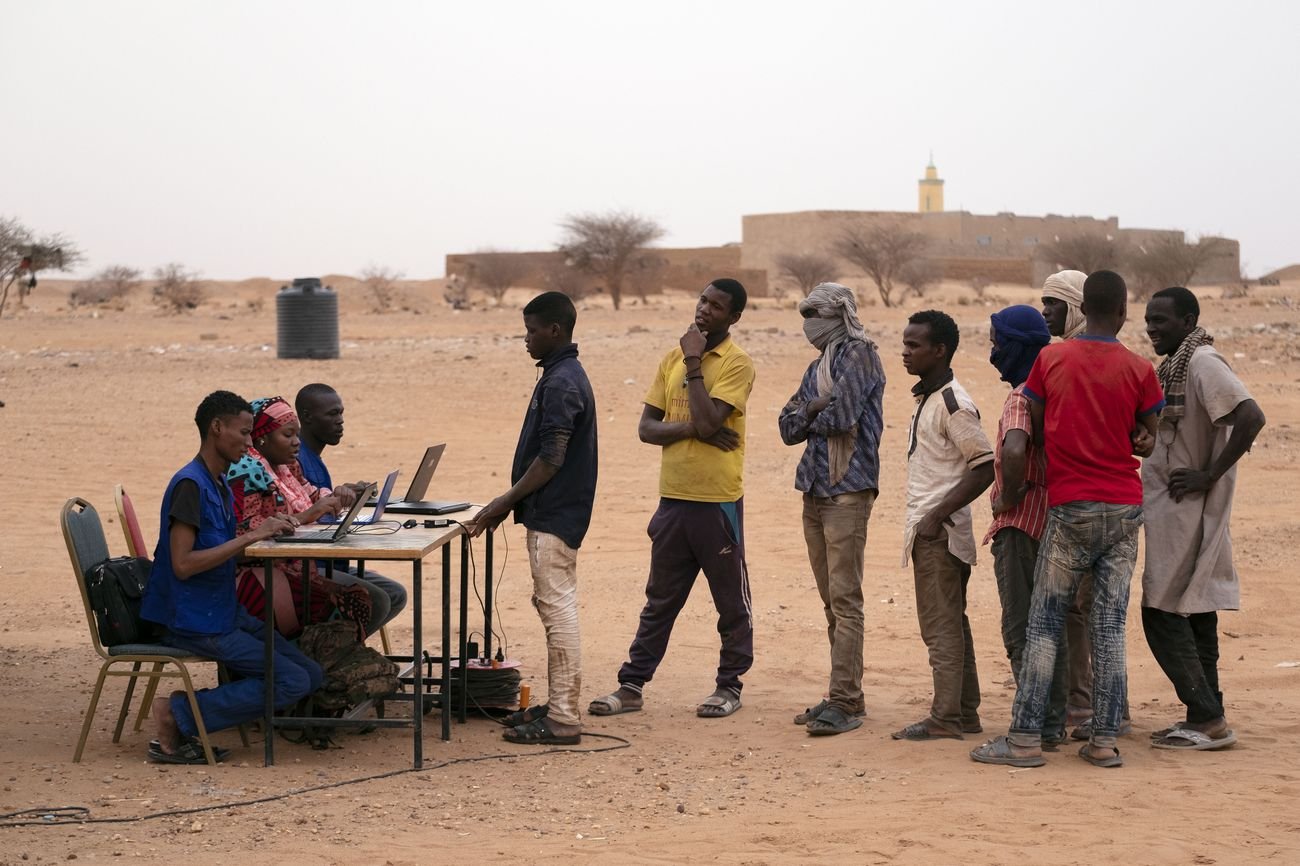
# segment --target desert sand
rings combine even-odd
[[[724,720],[698,719],[693,706],[711,691],[718,644],[707,588],[697,585],[641,713],[586,721],[588,731],[625,737],[631,748],[585,755],[504,745],[496,725],[481,718],[456,727],[446,744],[426,725],[426,770],[243,806],[223,805],[410,767],[408,731],[340,735],[338,749],[319,751],[280,742],[277,767],[262,768],[260,735],[244,750],[233,730],[216,735],[235,754],[219,767],[159,767],[144,761],[149,728],[110,742],[121,682],[107,686],[82,764],[70,760],[97,667],[56,516],[65,498],[82,495],[100,509],[112,551],[126,552],[111,494],[118,481],[134,495],[150,545],[157,536],[158,502],[168,477],[197,450],[194,406],[211,389],[290,397],[310,380],[333,383],[347,401],[346,439],[326,456],[335,479],[375,478],[398,466],[406,479],[425,444],[448,442],[435,492],[483,501],[506,488],[515,438],[536,373],[523,348],[519,308],[531,293],[514,289],[501,307],[452,313],[435,282],[403,286],[401,311],[374,314],[356,290],[342,292],[339,361],[282,361],[275,353],[274,279],[220,285],[209,302],[189,315],[162,315],[141,298],[119,311],[67,310],[67,284],[40,285],[27,308],[0,322],[0,473],[7,493],[0,507],[0,812],[82,805],[98,820],[210,805],[214,811],[133,822],[0,829],[0,864],[73,860],[227,864],[244,855],[275,863],[644,862],[944,864],[1300,863],[1300,666],[1300,625],[1292,549],[1300,524],[1284,492],[1299,488],[1300,364],[1294,281],[1223,302],[1217,289],[1201,289],[1205,323],[1268,415],[1269,424],[1241,466],[1233,526],[1245,609],[1222,615],[1222,680],[1238,746],[1219,753],[1180,754],[1151,750],[1146,735],[1180,717],[1181,707],[1141,638],[1136,585],[1129,620],[1130,697],[1135,731],[1121,742],[1123,769],[1095,770],[1064,747],[1042,769],[1010,770],[974,764],[966,754],[985,737],[919,744],[892,742],[888,733],[925,715],[931,680],[915,617],[911,573],[899,566],[910,380],[897,355],[907,312],[932,305],[954,313],[964,337],[955,365],[993,433],[1005,388],[987,361],[988,306],[951,284],[895,309],[866,305],[862,317],[880,348],[889,377],[880,495],[869,528],[866,581],[866,723],[850,735],[813,739],[790,720],[824,692],[828,664],[823,616],[806,561],[792,476],[800,451],[780,443],[775,417],[814,355],[789,304],[758,298],[732,332],[756,361],[746,457],[747,543],[756,621],[756,664],[746,680],[743,710]],[[671,293],[613,312],[603,297],[582,303],[576,335],[600,408],[601,475],[596,517],[579,559],[585,702],[611,689],[637,622],[649,554],[645,529],[657,496],[658,450],[636,440],[641,398],[657,361],[690,322],[693,297]],[[1004,732],[1014,691],[1001,640],[991,558],[985,547],[971,582],[970,611],[982,683],[985,736]],[[497,576],[502,631],[536,697],[545,695],[545,651],[518,527],[506,526],[508,555]],[[1001,302],[1034,302],[1031,289],[994,286]],[[1139,321],[1131,321],[1121,338],[1150,357]],[[426,624],[439,608],[435,582],[425,588]],[[439,766],[442,761],[503,753],[507,759]],[[392,629],[400,647],[409,639],[409,613]],[[990,519],[983,499],[974,506],[977,531]]]

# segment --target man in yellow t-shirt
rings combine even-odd
[[[740,708],[741,679],[753,663],[752,612],[743,541],[743,471],[746,407],[755,376],[752,360],[730,337],[729,328],[740,319],[748,297],[742,283],[724,278],[710,282],[696,304],[694,322],[661,363],[647,395],[638,433],[642,442],[661,446],[660,502],[647,530],[653,544],[645,604],[627,662],[619,669],[619,689],[590,703],[591,715],[613,715],[642,709],[642,690],[664,657],[673,625],[702,569],[717,609],[721,647],[715,691],[698,706],[697,715],[708,718],[726,717]]]

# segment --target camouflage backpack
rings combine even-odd
[[[295,707],[294,715],[325,717],[338,716],[349,707],[370,699],[380,699],[395,693],[400,687],[397,665],[375,650],[357,641],[355,623],[345,619],[336,619],[306,626],[298,640],[299,650],[320,664],[325,674],[323,686]],[[303,732],[303,739],[312,742],[318,748],[325,748],[329,743],[328,728],[307,728]]]

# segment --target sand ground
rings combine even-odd
[[[909,381],[897,356],[906,312],[933,304],[953,311],[965,338],[955,366],[993,431],[1005,389],[987,361],[987,306],[959,303],[955,285],[897,310],[868,306],[862,315],[882,351],[889,377],[880,497],[871,521],[866,576],[866,723],[848,736],[810,739],[790,718],[822,695],[828,670],[824,621],[807,566],[792,479],[799,452],[780,443],[775,418],[813,354],[790,307],[759,299],[733,332],[757,363],[746,459],[747,542],[756,620],[756,657],[740,712],[724,720],[698,720],[692,709],[711,689],[718,642],[708,593],[695,590],[641,714],[587,720],[588,730],[626,737],[631,748],[593,754],[555,754],[504,745],[494,724],[481,720],[455,727],[449,744],[425,730],[429,763],[499,753],[504,760],[457,764],[235,808],[223,804],[409,767],[409,735],[402,730],[342,736],[337,751],[280,745],[278,766],[263,769],[259,741],[244,751],[231,731],[218,736],[236,754],[219,768],[166,768],[144,762],[148,730],[109,741],[119,685],[109,685],[81,765],[70,761],[96,664],[55,515],[67,496],[83,495],[109,518],[115,482],[128,484],[152,544],[159,497],[170,474],[194,453],[193,407],[218,386],[252,396],[293,393],[308,380],[330,381],[347,400],[347,438],[327,459],[336,479],[374,478],[399,465],[407,474],[426,443],[448,442],[436,492],[484,501],[507,486],[510,457],[535,372],[521,345],[520,292],[511,292],[503,308],[451,313],[433,284],[408,284],[404,312],[370,314],[362,298],[345,295],[342,306],[343,358],[328,362],[276,360],[273,281],[226,284],[200,311],[165,317],[141,302],[123,311],[68,311],[60,283],[41,286],[28,309],[0,324],[0,473],[6,492],[0,513],[0,814],[36,807],[86,806],[96,818],[128,817],[177,808],[217,806],[213,812],[130,823],[0,829],[0,864],[76,860],[225,864],[244,854],[280,863],[445,863],[458,861],[798,863],[1300,863],[1300,752],[1300,667],[1300,629],[1291,546],[1300,523],[1283,492],[1299,484],[1300,362],[1294,282],[1233,302],[1206,291],[1203,320],[1263,406],[1270,423],[1241,467],[1234,524],[1245,609],[1222,615],[1222,677],[1239,745],[1223,753],[1173,754],[1146,747],[1148,732],[1182,716],[1173,693],[1144,646],[1134,596],[1128,632],[1134,736],[1121,741],[1124,769],[1098,771],[1063,749],[1043,769],[1016,771],[973,764],[966,753],[983,738],[922,744],[893,743],[888,733],[925,715],[931,680],[916,622],[910,571],[899,567]],[[645,526],[655,504],[658,452],[635,437],[642,396],[657,361],[690,322],[691,297],[672,294],[614,312],[599,300],[583,307],[576,335],[600,405],[601,480],[596,518],[579,560],[586,701],[609,690],[635,627],[649,554]],[[1013,692],[999,633],[999,607],[987,548],[972,578],[970,604],[989,736],[1006,729]],[[517,527],[510,527],[499,582],[501,625],[535,695],[545,695],[545,652]],[[126,550],[116,519],[105,525],[112,551]],[[1032,300],[1029,289],[993,288],[1007,302]],[[1122,337],[1149,355],[1140,327],[1131,323]],[[426,623],[438,609],[437,589],[426,589]],[[976,504],[976,527],[988,525],[988,503]],[[393,629],[402,645],[409,636],[409,619]]]

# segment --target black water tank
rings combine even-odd
[[[294,278],[292,286],[283,286],[277,295],[277,356],[282,359],[332,359],[339,357],[338,301],[336,293],[329,286],[323,287],[319,278]]]

